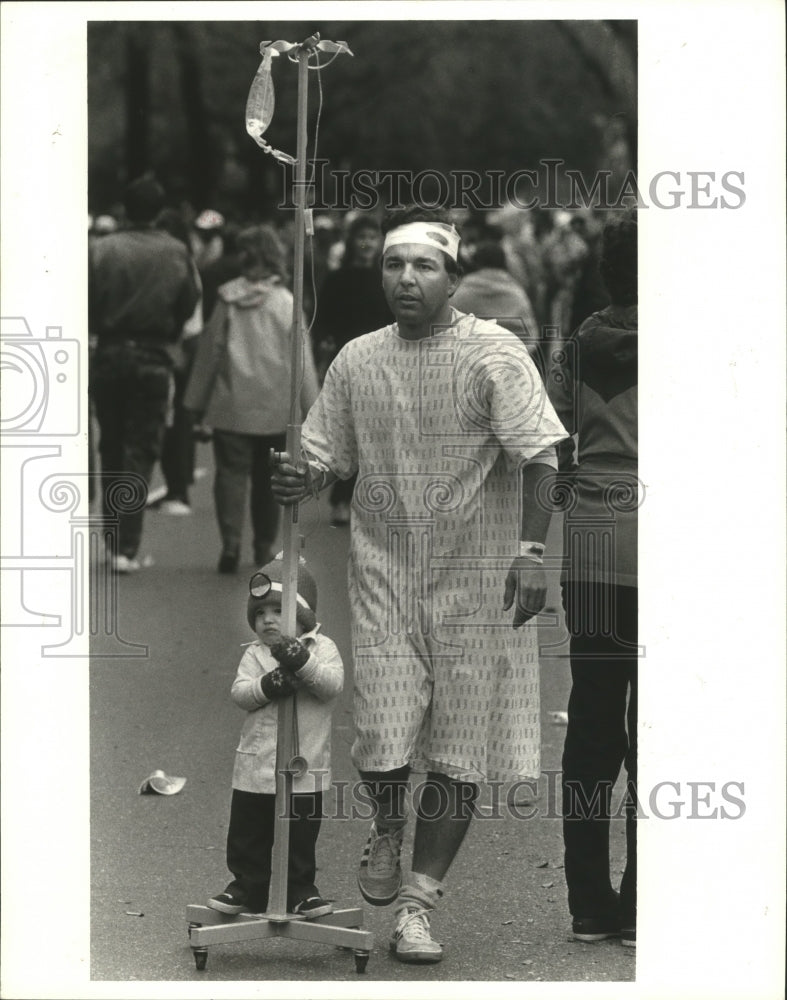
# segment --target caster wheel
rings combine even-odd
[[[361,974],[365,972],[369,957],[369,952],[361,951],[354,952],[355,968],[357,973]]]
[[[208,954],[207,949],[194,949],[193,953],[197,971],[203,971],[206,967]]]

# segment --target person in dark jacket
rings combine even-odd
[[[393,323],[393,316],[383,294],[378,266],[382,245],[382,237],[378,223],[374,218],[362,215],[355,218],[349,226],[344,256],[340,268],[327,274],[318,297],[313,333],[318,370],[324,378],[325,371],[342,347],[356,337]],[[330,497],[332,510],[331,521],[336,526],[350,524],[350,504],[355,484],[355,477],[345,481],[339,480],[333,486]]]
[[[141,568],[137,556],[141,539],[145,506],[152,469],[159,457],[171,395],[174,346],[200,295],[186,247],[155,223],[164,206],[164,191],[151,175],[130,183],[123,198],[130,226],[91,244],[88,295],[90,336],[97,342],[91,361],[89,388],[100,433],[99,451],[101,463],[103,513],[107,524],[117,524],[117,538],[109,543],[108,559],[116,572],[127,573]]]
[[[161,458],[161,468],[165,479],[167,492],[160,502],[151,505],[165,514],[178,516],[190,514],[189,488],[194,482],[195,443],[192,420],[183,405],[183,398],[203,324],[202,294],[194,310],[184,326],[177,347],[173,372],[174,388],[171,418],[164,434]],[[191,250],[188,228],[180,213],[174,209],[165,209],[158,220],[158,226],[168,232],[186,246],[190,256],[194,278],[201,293],[201,281]]]
[[[563,595],[569,636],[572,682],[563,759],[563,823],[566,883],[574,937],[585,942],[620,936],[624,945],[636,946],[636,825],[638,644],[637,510],[640,498],[637,437],[637,226],[635,214],[610,221],[604,231],[600,270],[613,304],[589,316],[576,333],[574,359],[565,397],[552,400],[565,428],[578,436],[578,462],[569,472],[573,495],[565,516]],[[627,858],[619,893],[611,885],[609,840],[612,790],[623,764],[628,775],[625,805]]]

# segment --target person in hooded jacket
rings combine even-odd
[[[453,297],[453,305],[461,311],[472,314],[481,319],[490,319],[517,335],[533,353],[537,347],[539,332],[538,323],[531,303],[524,289],[508,270],[504,250],[501,244],[492,240],[484,240],[478,245],[473,258],[474,270],[463,278]]]
[[[271,492],[270,450],[283,450],[290,409],[293,296],[284,284],[284,250],[273,227],[263,225],[244,230],[238,237],[242,274],[220,287],[218,301],[202,335],[184,401],[197,423],[211,426],[215,460],[214,499],[222,546],[218,567],[220,573],[235,573],[239,567],[241,539],[248,487],[250,480],[254,562],[259,567],[271,559],[280,521],[280,509]],[[300,392],[301,416],[305,416],[318,394],[317,377],[310,345],[305,337],[303,344],[303,376]]]
[[[564,388],[563,396],[551,399],[567,431],[578,436],[578,458],[572,468],[562,470],[572,488],[565,516],[563,598],[569,635],[572,685],[564,750],[562,791],[565,870],[573,937],[586,942],[618,936],[624,945],[636,946],[636,868],[638,636],[637,515],[641,494],[638,477],[637,398],[638,362],[637,285],[637,220],[633,212],[609,221],[603,233],[600,272],[613,304],[589,316],[575,333],[568,378],[550,385]],[[623,765],[626,770],[626,864],[618,893],[610,882],[610,841],[611,793]]]

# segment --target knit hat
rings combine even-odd
[[[266,605],[281,607],[283,594],[282,589],[283,574],[284,570],[281,552],[270,562],[256,572],[266,575],[271,583],[271,589],[264,597],[248,596],[247,617],[250,626],[254,631],[256,615]],[[317,584],[306,567],[305,561],[301,558],[298,567],[296,619],[305,631],[310,631],[316,626]]]

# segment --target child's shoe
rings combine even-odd
[[[317,894],[300,901],[293,906],[292,911],[294,914],[302,916],[306,920],[312,920],[325,915],[332,913],[334,909],[333,903],[325,900]]]
[[[248,909],[248,897],[246,893],[234,886],[230,885],[222,892],[209,899],[207,905],[211,908],[224,913],[234,915],[242,912]]]

